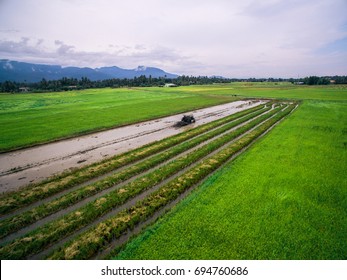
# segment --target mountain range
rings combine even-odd
[[[125,78],[129,79],[143,75],[147,77],[160,78],[158,77],[176,78],[178,75],[165,72],[164,70],[158,68],[152,67],[139,66],[134,69],[124,69],[116,66],[96,68],[92,68],[86,67],[82,68],[78,67],[63,67],[59,65],[52,65],[36,64],[0,59],[0,82],[8,81],[23,82],[28,82],[28,83],[41,81],[43,78],[47,80],[57,80],[64,77],[81,79],[82,77],[86,77],[93,81],[117,78],[121,79]]]

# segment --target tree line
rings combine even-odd
[[[298,79],[266,78],[252,78],[244,79],[200,76],[196,77],[192,76],[180,76],[176,78],[169,78],[165,77],[155,78],[142,75],[131,79],[110,79],[94,81],[91,80],[86,77],[82,77],[81,79],[73,78],[64,78],[57,80],[49,80],[43,79],[39,82],[33,83],[6,81],[0,83],[0,92],[9,92],[13,93],[20,92],[37,92],[78,90],[83,89],[113,87],[111,88],[130,87],[140,87],[163,86],[166,84],[174,84],[178,86],[197,85],[205,85],[217,83],[246,82],[290,82],[294,84],[319,85],[327,85],[331,83],[342,84],[347,84],[347,76],[338,76],[322,77],[312,76]]]

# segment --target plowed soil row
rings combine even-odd
[[[96,178],[92,179],[95,183],[81,185],[81,187],[69,192],[62,192],[59,197],[51,200],[47,199],[46,202],[34,207],[25,207],[26,211],[17,211],[12,215],[0,222],[0,237],[3,237],[27,225],[37,222],[31,226],[24,229],[17,233],[4,238],[2,242],[6,242],[30,231],[44,224],[81,207],[89,202],[109,193],[117,192],[120,188],[141,176],[154,171],[163,166],[169,161],[173,161],[207,144],[217,138],[249,122],[257,116],[264,118],[262,115],[271,108],[267,107],[253,112],[224,125],[218,127],[208,132],[193,138],[170,149],[147,158],[136,164],[120,168],[112,172],[112,174],[98,182]],[[162,175],[162,180],[166,177]],[[133,175],[130,179],[126,179]],[[143,172],[139,174],[136,172]]]

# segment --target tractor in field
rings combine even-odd
[[[177,122],[175,126],[177,127],[181,127],[189,124],[195,123],[195,119],[193,115],[184,115],[182,119],[180,120],[182,121]]]

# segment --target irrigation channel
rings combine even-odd
[[[0,259],[83,259],[104,258],[115,247],[123,245],[130,237],[139,232],[148,224],[152,222],[185,196],[208,176],[236,156],[266,133],[298,105],[290,102],[268,102],[214,121],[99,162],[60,175],[40,183],[2,196],[0,202]]]

